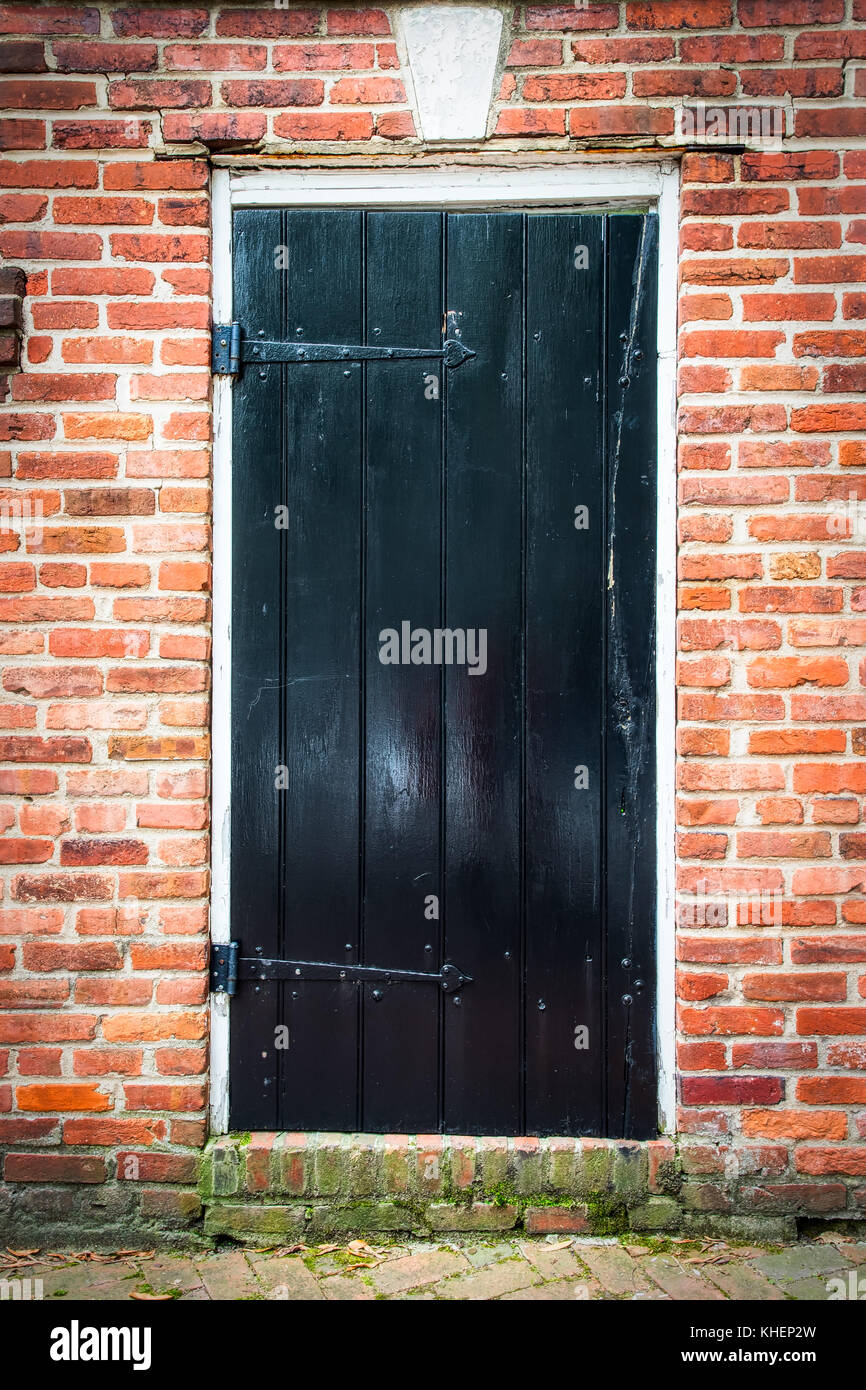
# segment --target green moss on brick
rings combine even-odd
[[[620,1235],[628,1230],[628,1214],[625,1202],[620,1198],[599,1195],[587,1197],[586,1205],[593,1235],[608,1236]]]

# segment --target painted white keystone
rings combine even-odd
[[[416,6],[402,10],[400,17],[413,83],[422,138],[428,141],[480,139],[485,135],[498,57],[503,20],[502,12],[497,8],[449,4]]]

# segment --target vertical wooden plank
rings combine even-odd
[[[432,972],[439,968],[439,920],[430,898],[442,898],[439,864],[440,772],[440,670],[432,665],[382,664],[379,634],[409,621],[412,629],[435,629],[439,620],[440,540],[439,500],[442,400],[441,361],[370,362],[366,368],[367,431],[366,444],[365,756],[366,764],[363,955],[366,964]],[[363,987],[363,1128],[372,1131],[433,1131],[439,1126],[439,987],[424,982]],[[366,217],[367,339],[371,344],[438,347],[441,340],[442,215],[438,213],[375,212]]]
[[[526,747],[525,772],[526,940],[526,1126],[529,1133],[599,1134],[602,1130],[604,1047],[602,1011],[602,756],[604,540],[603,535],[603,379],[601,347],[604,267],[604,221],[599,216],[534,215],[528,218],[526,433]]]
[[[464,991],[445,1000],[444,1127],[447,1132],[514,1133],[520,1130],[520,810],[522,371],[523,345],[523,216],[500,214],[451,214],[447,220],[447,308],[451,327],[478,356],[447,376],[447,461],[444,503],[446,522],[443,626],[486,631],[486,672],[472,676],[466,666],[445,666],[445,862],[444,943],[446,957],[474,978]]]
[[[359,711],[361,564],[362,380],[358,364],[319,363],[284,366],[284,500],[288,509],[284,571],[283,762],[286,768],[282,846],[285,903],[280,955],[287,958],[350,962],[358,959],[359,935],[360,768]],[[283,1007],[290,1040],[281,1076],[280,1126],[353,1130],[357,1123],[358,988],[352,982],[286,983]],[[301,341],[357,342],[362,323],[362,214],[353,211],[291,210],[285,214],[286,283],[285,337]]]
[[[655,1043],[656,763],[655,740],[655,577],[657,436],[656,353],[658,218],[619,215],[608,218],[610,287],[607,321],[608,396],[607,463],[607,649],[606,672],[607,817],[607,987],[608,1055],[607,1134],[645,1140],[657,1132]]]
[[[282,639],[278,618],[281,599],[281,534],[274,526],[274,507],[280,502],[281,432],[273,427],[281,412],[279,371],[271,368],[267,381],[247,370],[233,386],[233,504],[231,910],[232,934],[250,954],[259,948],[265,956],[278,953],[282,892],[277,851],[281,810],[280,795],[275,788],[275,770],[281,759],[279,716]],[[274,1049],[275,1029],[280,1020],[279,986],[268,983],[255,993],[245,986],[231,1004],[230,1123],[236,1129],[276,1127],[278,1117],[277,1056]],[[281,242],[282,214],[278,211],[241,211],[233,216],[233,302],[245,320],[275,337],[282,333],[282,283],[274,265],[274,247]]]

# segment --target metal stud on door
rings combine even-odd
[[[479,1133],[570,1133],[646,1137],[655,1132],[654,951],[655,217],[644,215],[266,210],[234,214],[235,322],[214,329],[214,372],[234,376],[233,442],[232,945],[215,952],[213,986],[232,994],[230,1104],[233,1127]]]

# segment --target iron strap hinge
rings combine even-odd
[[[212,950],[211,974],[213,991],[236,995],[238,980],[254,980],[260,983],[275,981],[329,981],[353,983],[379,983],[389,985],[404,983],[437,983],[444,993],[451,993],[472,982],[472,978],[451,963],[445,963],[438,972],[426,972],[339,963],[265,958],[260,956],[241,958],[239,942],[216,944]]]
[[[243,338],[240,323],[217,325],[212,329],[212,370],[218,376],[237,376],[243,364],[264,365],[275,363],[303,364],[329,362],[382,361],[413,359],[441,359],[446,368],[455,369],[477,354],[456,338],[446,338],[440,348],[389,347],[374,345],[354,345],[270,340],[262,338],[250,339]]]
[[[236,375],[240,369],[241,337],[240,323],[233,323],[214,326],[212,330],[212,370],[216,375]]]
[[[237,941],[228,943],[213,943],[211,951],[211,976],[213,992],[223,992],[232,997],[236,992],[237,980],[237,970],[239,947]]]

